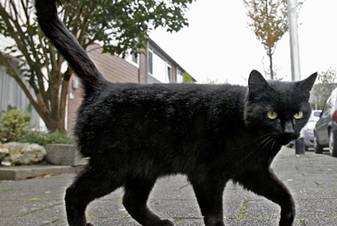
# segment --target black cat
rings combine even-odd
[[[132,84],[112,84],[105,80],[76,40],[58,19],[54,0],[36,0],[37,15],[41,28],[65,58],[82,81],[85,91],[85,97],[79,112],[75,133],[78,139],[78,147],[83,155],[91,158],[86,169],[67,190],[65,195],[66,209],[69,225],[74,226],[91,225],[86,222],[85,214],[86,206],[95,199],[108,194],[121,186],[125,189],[123,204],[131,216],[142,225],[153,226],[174,225],[169,220],[162,220],[147,207],[148,196],[158,177],[175,174],[186,174],[192,186],[207,226],[224,225],[223,220],[222,196],[225,185],[230,179],[241,184],[246,188],[280,205],[281,209],[280,226],[292,225],[295,214],[295,207],[291,194],[270,168],[271,162],[282,146],[297,138],[301,129],[308,120],[311,110],[308,102],[310,90],[316,78],[316,73],[301,82],[267,82],[260,73],[254,70],[249,77],[248,87],[229,85],[165,84],[146,85]]]

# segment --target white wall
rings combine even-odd
[[[168,63],[158,56],[155,52],[151,51],[153,54],[153,73],[151,74],[154,78],[163,83],[169,83],[169,79],[167,70],[168,64]]]
[[[177,73],[177,81],[176,79],[177,83],[183,83],[183,75],[182,70],[181,72],[178,68]]]
[[[30,106],[30,102],[21,89],[17,84],[15,80],[9,76],[7,74],[4,67],[0,66],[0,112],[8,111],[7,110],[9,105],[10,106],[15,107],[18,109],[22,111],[26,111],[28,110]],[[46,128],[42,120],[34,109],[33,108],[31,114],[32,118],[32,122],[31,123],[33,128],[39,130],[46,130]]]

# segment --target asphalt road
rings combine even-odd
[[[290,189],[296,201],[297,213],[295,225],[306,226],[337,225],[337,159],[324,154],[319,155],[309,152],[300,156],[295,156],[293,149],[284,149],[277,157],[273,164],[274,170]],[[70,174],[19,181],[6,181],[0,182],[0,226],[52,226],[61,226],[66,225],[63,199],[65,189],[71,182],[74,176]],[[203,225],[202,218],[191,188],[184,176],[175,176],[161,179],[156,184],[149,203],[152,209],[161,216],[173,220],[177,226]],[[230,181],[227,185],[224,195],[224,212],[226,225],[245,226],[278,225],[279,213],[279,207],[266,199],[243,189],[238,185],[233,185]],[[137,225],[126,212],[121,203],[123,191],[120,189],[111,194],[90,204],[87,212],[88,220],[98,226]]]

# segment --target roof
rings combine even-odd
[[[148,43],[149,41],[149,46],[151,47],[166,59],[168,60],[172,63],[178,68],[182,71],[188,73],[183,67],[179,64],[169,55],[159,46],[156,42],[149,38]],[[195,78],[191,76],[194,82],[196,82],[196,80]]]

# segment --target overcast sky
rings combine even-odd
[[[151,33],[151,38],[155,41],[185,69],[200,82],[205,82],[212,80],[220,83],[226,81],[230,83],[246,85],[249,72],[253,69],[257,69],[263,73],[269,68],[268,60],[263,46],[256,38],[254,33],[248,26],[248,19],[242,0],[196,0],[190,7],[187,15],[190,25],[177,33],[170,34],[162,30],[157,30]],[[305,0],[299,15],[299,42],[302,79],[314,72],[325,70],[331,67],[336,70],[337,62],[337,0]],[[290,80],[291,76],[290,61],[289,34],[287,32],[277,44],[274,56],[274,69],[279,77],[283,77],[283,80]]]

